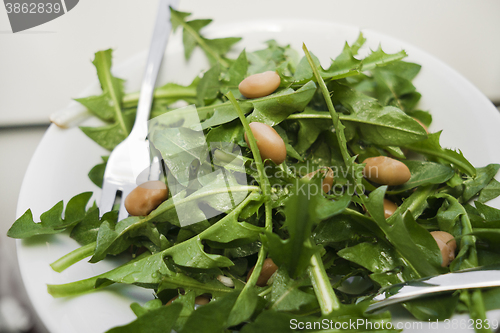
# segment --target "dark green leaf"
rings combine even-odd
[[[339,119],[344,123],[348,124],[352,124],[358,128],[361,136],[373,144],[388,146],[394,145],[398,146],[413,143],[415,144],[426,138],[427,134],[420,124],[400,110],[393,107],[386,107],[381,110],[365,110],[349,115],[339,115]],[[326,120],[332,118],[328,112],[307,110],[303,112],[289,116],[288,119],[307,119]]]
[[[486,186],[480,191],[478,199],[479,202],[484,203],[497,197],[500,196],[500,183],[496,179],[492,179],[488,184],[487,186]]]
[[[282,90],[271,95],[257,99],[250,100],[254,107],[254,111],[248,117],[248,121],[251,122],[255,121],[265,123],[271,126],[278,124],[285,119],[291,114],[295,112],[302,111],[311,100],[316,90],[316,86],[314,82],[310,81],[299,89],[295,91],[291,88]]]
[[[93,209],[90,209],[84,219],[72,229],[70,236],[82,245],[86,245],[96,241],[99,228],[102,222],[106,220],[116,223],[118,215],[118,211],[112,211],[105,214],[100,221],[99,216],[99,210],[96,208]]]
[[[357,113],[366,110],[381,110],[382,106],[377,100],[367,95],[349,87],[336,81],[333,81],[328,84],[329,89],[333,92],[332,97],[332,102],[335,104],[340,104],[347,109],[351,113]]]
[[[277,265],[286,268],[290,276],[294,278],[301,274],[309,264],[310,257],[317,249],[310,244],[309,239],[311,232],[312,225],[318,222],[315,211],[317,206],[317,198],[321,193],[311,194],[309,185],[314,185],[317,190],[318,184],[301,181],[296,184],[292,191],[293,194],[290,196],[285,205],[285,214],[286,218],[285,225],[290,236],[287,240],[283,240],[274,233],[265,233],[264,239],[268,245],[270,256]]]
[[[454,175],[454,170],[448,166],[432,162],[425,162],[408,160],[406,161],[401,161],[410,169],[411,177],[405,184],[395,187],[390,191],[387,192],[391,194],[402,192],[419,186],[444,183]]]
[[[239,83],[245,78],[248,70],[248,62],[245,50],[243,50],[224,76],[223,87],[221,93],[225,95],[228,91],[232,91],[235,96],[240,96],[238,88]]]
[[[88,174],[89,178],[96,186],[101,187],[103,182],[104,174],[106,166],[109,156],[102,156],[103,163],[98,164],[93,167]]]
[[[188,319],[180,332],[181,333],[189,333],[193,332],[202,333],[218,333],[223,332],[228,326],[227,322],[229,314],[237,298],[239,293],[235,291],[215,301],[212,301],[208,304],[201,307],[194,311]]]
[[[299,310],[301,306],[317,303],[316,297],[299,289],[299,288],[305,284],[303,280],[294,280],[289,277],[286,271],[279,269],[273,279],[271,298],[271,305],[270,309],[276,311],[290,311]]]
[[[205,105],[205,101],[209,101],[209,103],[217,98],[220,88],[221,84],[219,80],[220,78],[220,73],[221,73],[219,64],[217,64],[206,71],[197,86],[197,99],[198,105],[203,106]]]
[[[262,229],[253,225],[243,222],[238,222],[237,218],[242,209],[250,202],[254,200],[259,200],[260,195],[253,193],[234,210],[216,223],[196,236],[163,251],[162,254],[171,256],[177,265],[203,268],[226,267],[234,265],[228,258],[220,255],[206,253],[203,247],[202,240],[220,243],[228,243],[237,240],[243,239],[248,243],[257,240]],[[91,262],[96,262],[104,258],[111,249],[125,239],[124,237],[132,230],[143,228],[153,221],[162,221],[162,217],[167,212],[171,211],[176,207],[177,209],[185,203],[190,204],[192,200],[188,197],[175,202],[172,198],[163,203],[146,217],[140,217],[132,216],[118,222],[114,228],[109,223],[105,222],[100,227],[97,240],[97,246]],[[214,196],[208,188],[201,188],[201,198],[205,193],[207,197]],[[191,194],[198,198],[197,192]],[[225,183],[223,187],[227,190]]]
[[[160,307],[147,312],[129,324],[124,326],[116,327],[106,332],[108,333],[159,333],[170,332],[174,325],[182,309],[182,305],[178,304],[171,304],[173,305]]]
[[[500,168],[500,164],[490,164],[487,166],[482,168],[478,168],[476,176],[465,181],[464,182],[465,187],[463,195],[463,199],[465,202],[469,200],[480,192],[484,188],[489,184]]]
[[[411,267],[422,276],[427,276],[436,275],[442,272],[441,264],[442,260],[441,253],[434,239],[427,230],[415,222],[411,214],[406,214],[404,219],[397,213],[391,216],[391,225],[385,219],[383,209],[383,203],[386,187],[382,186],[372,192],[367,200],[365,200],[365,206],[370,214],[384,232],[387,239],[394,247],[400,256],[406,260]]]
[[[145,314],[151,310],[154,310],[159,308],[163,306],[163,305],[160,299],[154,299],[147,302],[142,306],[136,302],[132,303],[130,307],[136,316],[139,317]]]
[[[457,240],[457,245],[459,252],[455,259],[450,263],[450,270],[454,271],[478,266],[477,252],[474,236],[463,236],[474,232],[466,210],[459,202],[457,199],[450,195],[445,193],[440,193],[435,195],[435,197],[445,199],[436,216],[441,230],[448,232],[455,237],[462,236],[459,243]]]
[[[415,106],[421,96],[416,94],[416,89],[413,85],[410,80],[397,75],[383,68],[372,70],[373,76],[377,84],[375,90],[377,98],[382,105],[393,105],[403,110],[410,110]],[[404,98],[410,94],[413,94],[412,97],[416,96],[416,101],[410,99],[410,103]]]
[[[384,66],[383,69],[387,71],[389,71],[407,80],[413,80],[417,75],[420,71],[421,67],[422,66],[415,63],[413,63],[402,61],[396,61],[391,63]]]
[[[423,321],[443,321],[451,317],[454,313],[459,300],[458,294],[453,295],[435,296],[414,300],[402,304],[416,319]]]
[[[392,146],[399,146],[411,144],[425,139],[427,137],[425,130],[420,124],[400,110],[394,107],[388,106],[380,110],[366,110],[347,116],[341,117],[342,121],[348,121],[357,124],[362,138],[374,144]]]

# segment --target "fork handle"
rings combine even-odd
[[[147,135],[147,123],[149,119],[152,103],[155,83],[158,75],[164,53],[171,29],[169,4],[176,2],[171,0],[160,0],[158,12],[148,55],[145,72],[142,83],[138,104],[135,122],[130,134],[140,138],[145,138]]]

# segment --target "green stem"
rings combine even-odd
[[[469,298],[469,303],[468,305],[470,318],[474,321],[475,325],[476,324],[474,328],[476,333],[491,332],[491,329],[484,328],[486,321],[487,323],[486,310],[484,305],[484,301],[482,295],[482,291],[479,289],[471,291],[463,291],[468,294]],[[477,324],[482,323],[482,326]]]
[[[315,253],[311,258],[310,263],[308,270],[313,287],[321,309],[322,315],[327,315],[340,308],[340,303],[333,289],[325,270],[319,253]]]
[[[330,94],[327,88],[323,79],[318,71],[308,50],[304,43],[303,46],[303,50],[313,72],[328,108],[335,130],[336,135],[338,140],[342,156],[345,163],[348,167],[352,164],[350,160],[351,157],[347,149],[345,136],[344,131],[344,126],[340,121],[339,116],[336,111],[331,100]]]
[[[100,289],[115,283],[111,281],[107,281],[96,287],[96,283],[100,276],[95,276],[87,279],[69,283],[65,284],[53,285],[47,285],[47,290],[49,294],[56,298],[72,296],[78,295]]]
[[[268,287],[257,295],[260,297],[263,297],[267,295],[272,292],[272,287],[270,286]]]
[[[77,249],[67,254],[54,262],[50,265],[54,271],[59,272],[59,273],[63,271],[74,264],[85,258],[93,255],[96,246],[96,242],[92,242]]]
[[[177,86],[172,87],[160,87],[155,90],[153,95],[154,99],[177,98],[181,99],[186,97],[192,98],[196,97],[196,87],[186,86],[188,87]],[[137,106],[139,98],[140,92],[135,92],[124,95],[122,100],[122,104],[124,108],[129,108]]]
[[[48,283],[47,288],[48,293],[57,298],[61,297],[65,297],[78,295],[84,293],[100,289],[115,283],[109,280],[102,282],[97,288],[96,285],[97,281],[102,278],[105,278],[106,275],[114,271],[121,269],[125,266],[130,265],[142,259],[151,255],[149,252],[145,252],[134,259],[124,264],[109,271],[93,277],[86,279],[64,284],[52,285]]]
[[[264,204],[265,208],[265,228],[266,232],[272,232],[272,208],[270,198],[271,187],[265,171],[262,159],[254,136],[245,115],[236,100],[232,92],[228,92],[227,97],[237,112],[246,134],[254,158],[258,173],[259,181],[265,200]],[[249,292],[250,289],[254,287],[261,273],[264,261],[267,256],[267,248],[262,244],[258,254],[258,258],[253,271],[249,278],[236,302],[234,309],[238,308],[239,303],[244,302],[244,297],[240,297]]]
[[[270,184],[266,174],[261,156],[254,136],[252,132],[248,122],[243,112],[231,91],[225,96],[227,96],[233,106],[236,110],[244,128],[255,162],[258,173],[259,178],[259,182],[263,193],[266,199],[265,204],[266,215],[266,219],[265,226],[267,231],[271,231],[272,227],[272,219],[271,204],[269,200],[271,190],[270,189]]]

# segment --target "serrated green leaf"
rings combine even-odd
[[[117,121],[116,123],[109,125],[98,127],[91,127],[81,126],[80,129],[90,138],[102,147],[111,151],[121,142],[128,136],[128,132],[124,132],[122,127]],[[126,124],[131,127],[134,121],[135,117],[135,111],[129,111],[123,114],[123,119]]]
[[[414,151],[425,155],[439,162],[444,161],[445,163],[449,163],[458,168],[458,169],[472,177],[476,176],[476,169],[472,165],[463,155],[460,151],[457,152],[450,149],[446,149],[442,148],[439,142],[441,131],[440,132],[429,134],[427,139],[406,146],[404,147]]]
[[[96,69],[98,78],[103,92],[101,96],[92,96],[88,98],[76,99],[79,102],[88,108],[94,114],[100,118],[107,121],[112,121],[117,125],[120,132],[127,136],[131,127],[126,123],[122,114],[121,105],[123,94],[123,85],[124,81],[113,76],[111,72],[112,62],[112,49],[95,52],[95,57],[93,63]]]
[[[417,75],[421,69],[421,65],[414,63],[402,61],[396,61],[391,63],[384,66],[383,69],[391,72],[405,79],[412,81]]]
[[[211,22],[211,20],[204,20],[206,19],[187,21],[186,18],[191,14],[189,13],[176,11],[170,7],[171,14],[170,16],[174,32],[178,27],[183,27],[183,39],[186,59],[189,59],[195,47],[199,46],[204,52],[212,65],[218,63],[222,66],[228,68],[231,64],[223,57],[235,43],[242,39],[234,37],[214,39],[207,39],[200,34],[200,30]]]
[[[210,19],[200,19],[196,20],[193,20],[185,23],[193,30],[185,29],[183,29],[183,40],[185,59],[189,59],[198,42],[197,36],[199,35],[201,29],[211,23],[213,21]],[[196,33],[194,35],[193,31]]]
[[[386,107],[380,110],[366,110],[350,115],[339,115],[339,119],[344,123],[349,123],[357,127],[361,136],[373,144],[384,145],[406,145],[409,143],[417,143],[425,139],[427,135],[425,131],[420,124],[400,110],[393,107]],[[307,110],[301,113],[291,115],[287,119],[311,119],[324,120],[331,119],[331,115],[328,112]]]
[[[7,236],[14,238],[28,238],[37,235],[47,235],[59,233],[65,230],[66,228],[74,226],[84,218],[86,210],[86,206],[92,195],[92,192],[84,192],[73,197],[67,204],[64,219],[62,218],[63,208],[63,201],[59,202],[46,212],[41,214],[39,223],[34,222],[31,210],[29,209],[20,217],[16,220],[7,233]]]
[[[402,50],[393,54],[388,54],[383,51],[380,46],[376,51],[372,51],[369,55],[362,60],[362,67],[361,71],[370,71],[375,68],[384,66],[393,62],[400,60],[408,56],[404,50]]]
[[[172,26],[172,30],[175,32],[176,31],[178,27],[180,27],[187,17],[191,15],[191,13],[185,12],[177,11],[171,7],[169,7],[170,9],[170,18]]]

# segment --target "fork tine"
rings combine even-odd
[[[101,218],[106,212],[107,212],[111,211],[113,207],[116,197],[116,195],[118,188],[116,185],[109,182],[105,180],[103,183],[99,207],[99,213]]]
[[[129,184],[125,186],[124,187],[122,191],[120,206],[119,210],[118,221],[120,221],[128,217],[130,215],[129,214],[125,207],[125,199],[131,191],[135,188],[135,184]]]
[[[120,221],[128,217],[129,215],[129,214],[124,205],[125,199],[124,201],[124,196],[121,201],[119,210],[118,221]]]

